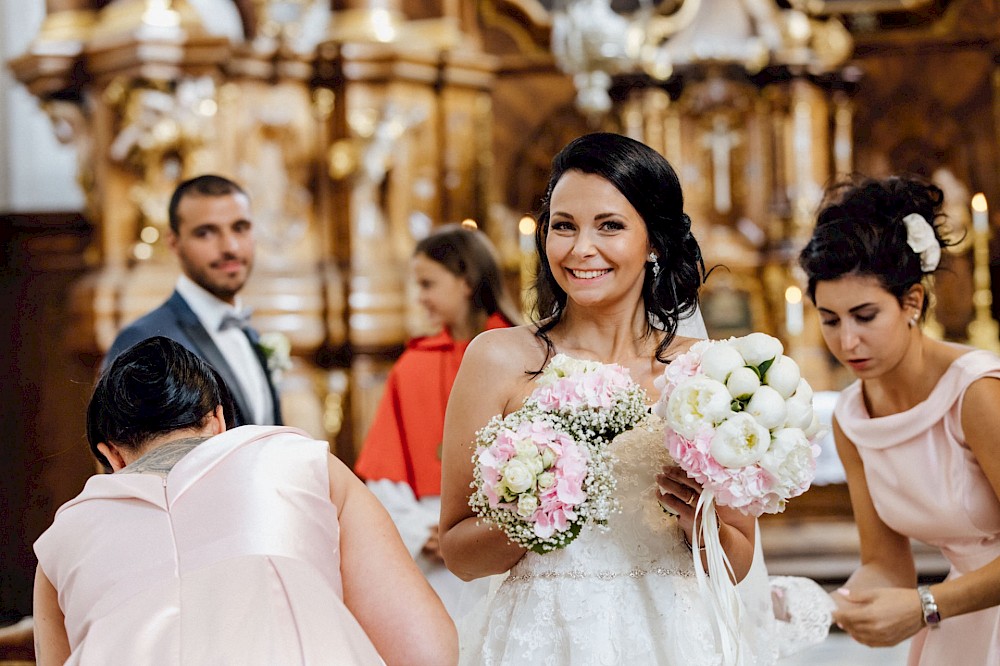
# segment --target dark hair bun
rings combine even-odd
[[[158,335],[140,342],[120,354],[100,377],[89,405],[87,417],[87,435],[93,452],[103,463],[107,462],[95,447],[99,442],[110,443],[132,450],[138,450],[151,438],[159,434],[196,427],[218,406],[222,405],[227,415],[232,414],[232,401],[224,382],[214,369],[177,342]]]
[[[932,273],[938,266],[925,271],[919,254],[908,245],[908,230],[904,218],[914,214],[921,216],[930,227],[939,250],[950,245],[943,236],[940,214],[944,196],[940,188],[917,177],[890,177],[885,179],[860,178],[838,183],[828,188],[818,214],[816,227],[810,240],[800,254],[799,261],[808,278],[808,295],[814,299],[817,282],[838,279],[846,275],[870,275],[876,277],[885,288],[899,298],[912,286],[921,281],[925,273]]]

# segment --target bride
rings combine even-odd
[[[462,363],[449,402],[444,433],[441,550],[448,568],[464,580],[507,574],[476,617],[467,619],[462,640],[463,663],[476,664],[723,664],[718,630],[708,601],[699,593],[690,546],[695,502],[701,489],[672,463],[663,445],[663,426],[656,417],[611,442],[621,510],[605,529],[587,529],[568,547],[545,554],[530,553],[476,517],[468,504],[473,473],[471,444],[477,432],[494,414],[516,411],[535,386],[534,379],[556,353],[624,366],[653,402],[658,394],[653,383],[670,361],[696,341],[676,334],[681,319],[694,313],[705,274],[699,247],[691,232],[677,175],[664,158],[647,146],[618,134],[596,133],[573,140],[555,158],[535,241],[541,260],[536,287],[541,324],[486,332],[473,340]],[[720,538],[742,597],[739,661],[746,664],[774,664],[782,635],[793,642],[824,637],[829,617],[807,610],[791,624],[775,621],[754,518],[720,506]],[[814,598],[826,599],[817,586]]]

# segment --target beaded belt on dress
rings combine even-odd
[[[515,574],[510,575],[505,579],[504,583],[522,582],[537,579],[570,579],[583,580],[587,579],[610,580],[627,577],[636,579],[651,575],[668,576],[693,577],[695,572],[690,569],[682,569],[657,567],[652,569],[636,569],[618,572],[612,571],[586,571],[580,570],[558,571],[545,571],[533,573]]]

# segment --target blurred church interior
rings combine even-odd
[[[281,382],[285,421],[329,441],[336,455],[353,462],[390,367],[409,337],[428,332],[408,288],[407,263],[415,243],[440,223],[473,222],[495,241],[512,287],[526,287],[535,267],[531,233],[552,156],[570,139],[597,128],[627,134],[661,151],[680,172],[689,214],[712,272],[701,303],[712,338],[762,330],[780,337],[819,394],[827,415],[848,378],[826,351],[795,262],[825,184],[846,174],[919,173],[945,190],[950,228],[960,238],[939,281],[928,332],[942,338],[999,350],[993,285],[1000,284],[1000,244],[991,240],[993,211],[1000,203],[1000,0],[17,0],[0,5],[4,67],[0,87],[0,231],[3,251],[0,292],[7,343],[2,374],[3,477],[0,481],[0,627],[31,613],[32,542],[96,469],[84,440],[84,409],[97,367],[119,328],[162,302],[172,289],[178,268],[165,244],[167,200],[178,181],[203,172],[219,172],[244,184],[253,200],[258,249],[255,272],[244,294],[259,330],[283,332],[291,341],[294,365]],[[857,541],[841,469],[828,442],[815,486],[781,514],[763,519],[764,544],[771,572],[807,575],[834,586],[857,564]],[[947,573],[938,554],[916,544],[920,574],[931,581]]]

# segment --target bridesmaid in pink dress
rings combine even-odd
[[[938,218],[943,194],[937,187],[914,179],[890,178],[883,180],[868,179],[837,186],[827,193],[813,236],[799,258],[808,278],[808,292],[819,312],[824,338],[831,352],[859,378],[840,395],[834,414],[834,436],[847,476],[854,514],[860,532],[862,565],[833,596],[838,605],[835,621],[857,640],[871,646],[890,646],[912,637],[909,664],[925,666],[948,664],[1000,664],[1000,401],[1000,357],[985,351],[935,340],[922,334],[920,324],[930,297],[926,278],[937,270],[946,245]],[[939,547],[952,566],[946,581],[929,586],[918,585],[909,538]]]
[[[251,425],[228,430],[231,401],[220,377],[192,353],[167,338],[153,337],[122,353],[100,378],[88,411],[88,438],[96,455],[116,472],[92,477],[81,494],[60,508],[51,527],[34,543],[39,562],[35,585],[35,633],[38,664],[229,664],[250,665],[332,664],[358,666],[396,664],[436,666],[457,661],[457,637],[453,623],[405,549],[386,512],[354,474],[329,453],[328,445],[293,428]]]

